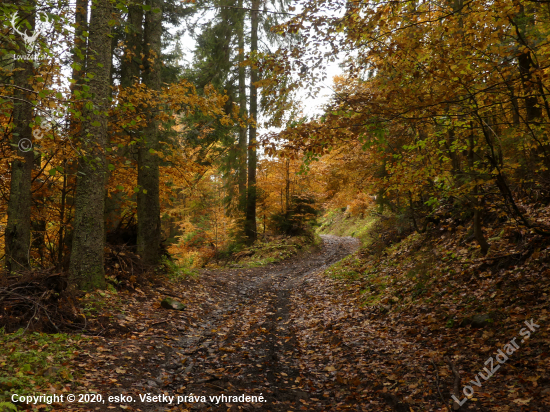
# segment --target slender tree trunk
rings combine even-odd
[[[490,246],[486,240],[484,235],[482,231],[482,220],[481,222],[482,212],[481,207],[477,198],[478,192],[478,186],[476,185],[473,192],[474,200],[474,217],[473,222],[474,236],[480,247],[483,255],[487,254],[488,250],[489,250]]]
[[[480,246],[483,255],[487,254],[490,247],[484,236],[482,228],[482,212],[480,203],[478,198],[479,192],[479,185],[475,184],[472,194],[473,202],[472,200],[474,214],[473,221],[473,227],[474,237]],[[468,162],[470,174],[475,178],[476,173],[474,169],[475,163],[475,158],[474,160],[475,152],[474,150],[475,144],[473,133],[473,127],[470,123],[471,130],[472,128],[468,141],[469,146],[468,149]]]
[[[153,265],[158,263],[160,256],[161,228],[159,190],[159,158],[153,151],[158,150],[159,136],[159,125],[155,118],[158,107],[149,107],[147,111],[147,126],[144,131],[144,135],[138,149],[138,181],[139,191],[137,196],[138,233],[137,244],[138,252],[145,263]],[[163,10],[163,0],[148,0],[147,4],[151,6],[151,10],[145,13],[144,40],[145,63],[144,82],[147,87],[154,91],[159,91],[161,87],[161,59],[162,12],[154,12],[155,9]]]
[[[536,79],[533,78],[533,70],[537,68],[531,57],[530,51],[526,50],[518,54],[518,67],[524,91],[525,97],[524,96],[526,115],[526,121],[529,123],[533,122],[535,123],[539,122],[542,115],[542,108],[538,104],[538,99],[536,93]],[[519,48],[524,49],[529,47],[527,40],[528,35],[527,30],[534,25],[533,16],[527,16],[523,5],[520,5],[516,26],[519,43]]]
[[[61,195],[60,213],[59,217],[60,221],[60,226],[58,236],[58,249],[57,251],[58,255],[57,257],[58,265],[61,265],[63,261],[64,241],[64,233],[65,211],[66,207],[67,187],[67,175],[65,171],[67,164],[66,158],[63,163],[64,173],[62,177],[63,181]]]
[[[143,63],[141,56],[143,48],[143,7],[139,5],[128,6],[128,28],[129,32],[127,38],[121,70],[121,84],[123,87],[127,87],[139,82],[141,75],[140,67]]]
[[[285,185],[286,205],[286,212],[288,213],[290,209],[290,200],[291,202],[290,187],[291,182],[290,179],[290,159],[286,159],[285,176]]]
[[[141,69],[140,67],[143,63],[141,55],[143,50],[143,6],[139,4],[128,6],[128,15],[125,28],[126,35],[124,49],[124,54],[121,61],[120,80],[122,87],[130,87],[140,83],[141,77]],[[116,231],[122,221],[123,197],[120,193],[106,193],[105,204],[105,228],[107,239],[112,232]],[[129,157],[129,153],[126,150],[121,156]],[[143,135],[143,129],[135,132],[136,134]],[[109,170],[107,179],[110,179],[112,172]],[[113,42],[113,47],[116,40],[114,37]],[[114,69],[111,73],[114,74]]]
[[[238,171],[239,205],[239,211],[244,214],[246,213],[247,183],[247,126],[241,126],[239,130]],[[244,51],[245,45],[244,32],[245,14],[243,10],[239,15],[237,31],[239,54],[238,60],[239,64],[239,94],[240,116],[245,118],[247,105],[246,86],[246,76],[245,67],[241,65],[244,60]],[[243,6],[243,0],[239,0],[238,6],[241,10]]]
[[[257,124],[253,124],[249,128],[248,157],[248,190],[245,229],[248,244],[253,244],[257,237],[256,208],[257,199],[256,180],[257,156],[256,148],[257,140]],[[257,123],[257,111],[258,106],[257,99],[257,88],[255,84],[259,81],[258,70],[255,66],[251,67],[250,86],[250,117]],[[258,10],[260,6],[260,0],[252,0],[251,21],[251,53],[254,54],[258,49],[258,25],[259,21]]]
[[[63,186],[61,196],[60,225],[58,244],[58,265],[66,270],[69,264],[70,254],[72,247],[72,230],[68,224],[70,213],[74,205],[74,196],[69,194],[75,191],[76,180],[75,176],[78,168],[77,162],[73,159],[69,158],[64,160],[63,171]],[[81,90],[83,81],[83,76],[85,71],[87,42],[83,34],[87,30],[88,0],[77,0],[75,5],[74,40],[74,46],[72,50],[72,77],[71,90],[74,109],[78,111],[82,111],[79,94]],[[80,138],[80,120],[71,115],[70,122],[70,133],[77,142]],[[68,254],[64,256],[65,246],[68,250]]]
[[[32,89],[29,83],[29,79],[33,74],[33,64],[31,60],[26,61],[16,60],[14,64],[13,79],[14,83],[13,96],[13,116],[12,145],[14,150],[19,158],[13,161],[11,165],[11,173],[10,194],[7,212],[8,217],[5,232],[5,264],[8,272],[21,270],[29,267],[30,263],[31,231],[31,206],[32,200],[31,187],[34,153],[31,146],[32,136],[32,130],[30,124],[33,114],[33,107],[31,103],[34,94],[22,89]],[[18,38],[17,43],[18,49],[15,54],[25,54],[26,49],[22,40]],[[35,18],[33,12],[26,17],[33,31],[35,26]]]
[[[44,266],[44,253],[46,233],[46,221],[44,220],[45,212],[47,208],[47,201],[43,194],[39,194],[34,196],[32,200],[31,215],[33,216],[31,220],[31,250],[37,251],[40,261],[40,265]],[[42,166],[42,154],[35,154],[33,168],[36,173],[39,174]],[[44,180],[39,179],[39,183]]]
[[[86,72],[89,79],[89,106],[84,106],[81,139],[81,155],[79,160],[75,206],[74,232],[70,266],[71,281],[83,290],[91,290],[105,287],[104,270],[104,203],[105,199],[106,159],[105,152],[107,140],[107,127],[110,90],[111,50],[111,43],[109,22],[112,17],[112,3],[108,0],[93,0],[90,22]]]

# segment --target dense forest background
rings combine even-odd
[[[374,201],[401,221],[398,230],[425,231],[430,221],[445,219],[468,224],[482,255],[498,248],[483,231],[487,222],[513,223],[518,230],[548,236],[544,207],[548,194],[548,77],[547,4],[538,2],[305,2],[300,4],[232,1],[183,3],[179,2],[65,4],[53,2],[16,1],[2,4],[2,167],[3,264],[8,274],[34,267],[67,269],[74,284],[86,290],[104,286],[105,245],[132,245],[145,264],[156,265],[167,251],[182,261],[197,262],[253,243],[261,235],[297,231],[312,216],[298,211],[300,204],[318,205],[311,210]],[[334,79],[333,97],[319,118],[305,117],[299,101],[300,89],[313,94],[321,88],[325,67],[338,60],[344,74]],[[193,36],[195,43],[192,59],[183,55],[181,40]],[[301,218],[289,224],[293,208]],[[280,131],[259,134],[260,126]]]
[[[3,265],[9,275],[36,267],[62,269],[70,274],[70,282],[83,289],[105,288],[105,246],[130,246],[145,265],[159,265],[162,256],[174,256],[182,262],[204,261],[219,253],[253,244],[260,234],[265,234],[275,215],[287,215],[301,196],[310,204],[313,200],[306,178],[297,180],[298,160],[258,157],[258,64],[262,52],[285,41],[273,32],[279,13],[265,12],[266,3],[221,2],[91,3],[83,1],[75,5],[52,2],[15,2],[2,4],[2,149],[4,156],[2,175],[2,233]],[[265,112],[266,122],[280,127],[289,116],[284,112],[295,104],[285,97],[276,115]],[[186,37],[195,41],[192,59],[182,54],[182,42]],[[271,5],[284,16],[285,3]],[[186,58],[192,62],[188,67],[179,63]]]
[[[280,2],[244,1],[116,3],[108,1],[90,3],[83,0],[74,5],[53,2],[19,1],[4,3],[0,76],[2,133],[1,194],[3,266],[7,275],[35,268],[57,268],[69,274],[69,282],[84,291],[105,287],[105,262],[117,248],[128,247],[144,265],[153,266],[167,260],[189,266],[200,266],[273,235],[310,235],[317,211],[346,206],[352,215],[371,210],[390,214],[399,237],[444,221],[456,228],[466,226],[481,255],[503,253],[498,241],[488,239],[485,226],[499,227],[507,237],[532,233],[536,239],[547,237],[550,231],[546,222],[550,158],[548,152],[548,4],[533,1],[465,2]],[[324,84],[326,67],[339,62],[343,74],[333,79],[333,95],[320,116],[306,117],[299,96],[314,96]],[[194,39],[193,56],[183,55],[182,40]]]

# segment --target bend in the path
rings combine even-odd
[[[240,410],[255,410],[286,411],[311,397],[303,383],[307,379],[300,367],[299,354],[292,311],[291,296],[297,286],[303,283],[306,276],[322,270],[351,253],[358,247],[358,240],[351,238],[342,238],[334,236],[323,236],[323,245],[318,252],[267,267],[250,270],[249,275],[238,288],[228,290],[223,302],[193,330],[181,337],[159,374],[158,382],[162,382],[162,389],[173,394],[205,396],[208,402],[190,402],[173,410],[217,410],[222,406],[209,400],[209,396],[264,396],[266,403],[260,404],[222,402],[233,407],[240,406]],[[169,409],[157,406],[156,410]]]

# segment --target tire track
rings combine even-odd
[[[308,379],[307,373],[299,368],[299,350],[295,333],[297,326],[293,322],[291,299],[292,293],[307,281],[307,275],[320,271],[353,252],[358,246],[357,239],[323,236],[323,246],[319,252],[266,267],[251,270],[248,278],[236,288],[227,290],[224,301],[187,335],[180,336],[157,378],[160,390],[176,395],[188,396],[192,394],[206,397],[206,401],[183,404],[175,408],[167,405],[143,405],[142,410],[152,411],[181,410],[236,410],[251,411],[255,410],[286,411],[298,409],[311,395],[297,384]],[[209,396],[243,396],[264,396],[265,403],[253,403],[210,402]],[[216,271],[211,276],[224,276],[225,271]]]

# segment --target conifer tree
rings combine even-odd
[[[33,109],[32,100],[34,100],[30,80],[33,75],[33,61],[15,58],[13,76],[14,81],[13,94],[13,111],[12,146],[20,158],[13,161],[11,165],[11,175],[10,194],[7,212],[8,218],[5,230],[5,264],[8,272],[21,270],[30,267],[29,256],[31,244],[31,208],[32,202],[31,185],[34,156],[33,150],[28,150],[32,137],[31,120],[33,116]],[[18,14],[25,17],[32,32],[35,27],[35,1],[17,1]],[[17,34],[17,40],[14,46],[17,55],[26,55],[25,44],[21,36]],[[23,23],[24,31],[28,27]]]
[[[105,153],[107,141],[107,113],[109,106],[112,55],[111,50],[110,25],[112,6],[110,0],[95,0],[92,2],[89,33],[89,40],[87,52],[86,72],[89,88],[89,98],[84,107],[81,137],[81,154],[78,167],[75,206],[74,232],[70,266],[70,273],[72,281],[85,291],[105,287],[104,268],[104,230],[105,188],[107,169]]]

